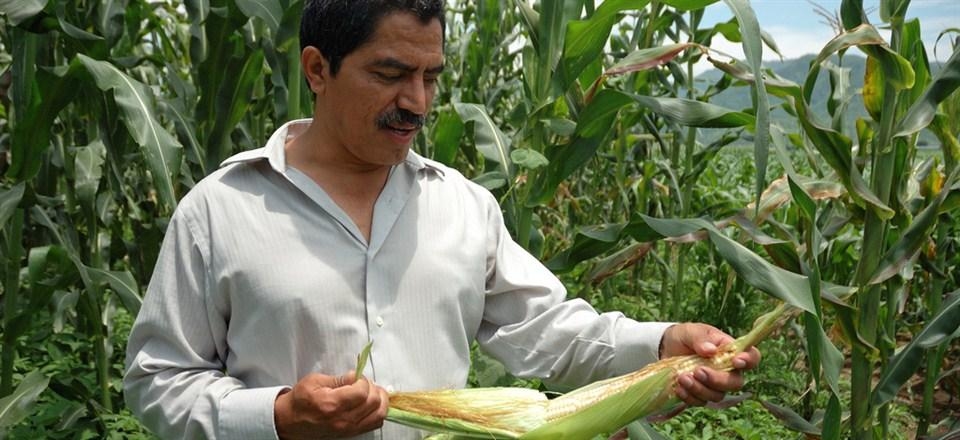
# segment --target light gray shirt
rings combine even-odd
[[[513,374],[571,386],[629,372],[656,359],[659,341],[667,323],[638,323],[618,313],[599,314],[583,300],[564,301],[567,292],[553,274],[509,237],[495,197],[454,170],[411,153],[403,163],[394,166],[375,206],[369,243],[351,220],[313,180],[285,163],[284,144],[307,128],[310,120],[299,120],[282,126],[263,148],[236,155],[187,193],[172,216],[145,299],[129,339],[124,387],[127,404],[146,426],[165,439],[276,439],[273,408],[276,395],[312,371],[336,376],[354,368],[358,352],[370,341],[374,341],[365,375],[391,392],[465,387],[469,368],[471,342],[477,340],[483,350],[503,362]],[[387,422],[381,430],[357,438],[366,439],[420,439],[420,432]]]

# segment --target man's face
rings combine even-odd
[[[324,69],[327,74],[322,90],[318,91],[318,109],[315,119],[324,124],[325,132],[337,146],[343,148],[349,160],[359,165],[383,166],[396,164],[405,159],[408,150],[432,104],[438,77],[443,67],[443,39],[440,22],[436,19],[424,25],[415,15],[407,13],[392,13],[382,18],[370,40],[345,57],[335,77],[329,76],[329,67]]]

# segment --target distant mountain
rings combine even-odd
[[[866,59],[862,56],[848,54],[843,57],[842,62],[835,56],[830,60],[833,64],[849,70],[847,94],[848,104],[843,117],[843,132],[848,135],[853,135],[856,118],[868,118],[860,93],[863,86]],[[811,54],[799,58],[780,61],[764,61],[764,67],[773,70],[779,77],[801,84],[805,81],[811,62],[817,57]],[[827,105],[830,91],[829,74],[827,69],[821,69],[811,97],[810,107],[823,124],[829,124]],[[731,87],[711,98],[710,102],[727,108],[739,110],[752,108],[749,90],[746,86]],[[790,115],[779,105],[785,101],[771,96],[770,104],[778,107],[771,112],[771,122],[780,126],[790,132],[798,131],[796,118]],[[717,82],[724,74],[716,69],[712,69],[697,76],[695,80],[701,90]],[[919,143],[937,143],[936,139],[928,133],[923,132]],[[708,133],[715,130],[705,130],[705,141],[717,137],[720,133]],[[931,69],[935,72],[940,69],[940,64],[932,64]]]

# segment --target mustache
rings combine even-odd
[[[399,108],[381,114],[376,120],[377,128],[386,128],[391,125],[395,125],[400,123],[412,125],[417,129],[420,129],[424,124],[426,119],[424,115],[414,113],[408,110]]]

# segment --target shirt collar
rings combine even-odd
[[[275,171],[282,174],[286,172],[285,145],[291,140],[305,132],[313,120],[308,118],[290,121],[284,124],[274,132],[263,147],[238,153],[223,161],[221,167],[237,163],[243,163],[267,160]],[[424,158],[412,150],[409,150],[404,162],[410,169],[417,172],[424,171],[432,172],[442,179],[445,175],[443,168],[433,161]]]

